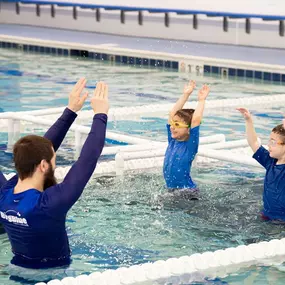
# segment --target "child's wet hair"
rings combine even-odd
[[[279,124],[281,125],[278,125],[272,129],[272,133],[273,132],[281,136],[282,138],[282,140],[285,144],[285,130],[283,126],[283,124]]]
[[[182,109],[178,110],[175,114],[175,116],[177,116],[181,118],[184,122],[190,126],[191,124],[193,115],[195,110],[193,109]]]

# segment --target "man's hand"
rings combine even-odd
[[[103,82],[98,82],[94,91],[94,94],[92,98],[91,99],[91,106],[93,109],[95,114],[103,113],[104,114],[108,114],[109,107],[108,94],[108,85]]]
[[[72,90],[69,96],[69,99],[68,108],[74,112],[75,112],[79,111],[82,107],[84,103],[88,96],[88,92],[85,92],[83,96],[80,95],[85,87],[86,83],[87,82],[85,78],[81,78],[75,85]]]

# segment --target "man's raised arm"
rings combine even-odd
[[[88,95],[87,91],[82,97],[81,94],[87,82],[85,78],[81,78],[76,84],[73,88],[69,96],[69,102],[67,107],[62,114],[58,119],[49,129],[44,136],[44,137],[48,139],[52,142],[55,153],[60,146],[68,131],[77,116],[76,112],[81,109]]]

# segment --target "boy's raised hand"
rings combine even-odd
[[[245,119],[246,120],[247,120],[251,119],[251,115],[249,111],[245,108],[239,108],[235,109],[237,110],[242,114]]]
[[[108,85],[103,82],[98,82],[96,85],[96,89],[94,90],[94,94],[92,98],[91,99],[91,107],[92,107],[95,114],[103,113],[104,114],[108,114],[109,107],[108,94]]]
[[[192,80],[188,82],[188,84],[184,86],[183,94],[188,96],[192,93],[196,86],[196,82]]]
[[[210,92],[210,90],[209,86],[205,85],[203,85],[203,87],[199,90],[198,97],[198,101],[202,101],[206,100],[207,97]]]
[[[82,107],[84,103],[88,96],[88,92],[85,92],[82,97],[81,94],[83,90],[85,87],[87,80],[84,78],[80,78],[73,88],[69,96],[68,108],[74,112],[75,112],[79,111]]]

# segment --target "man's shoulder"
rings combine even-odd
[[[11,191],[15,188],[14,187],[12,188],[7,185],[3,185],[0,189],[0,197],[3,196],[1,197],[9,195],[11,195],[9,194],[13,192]]]

